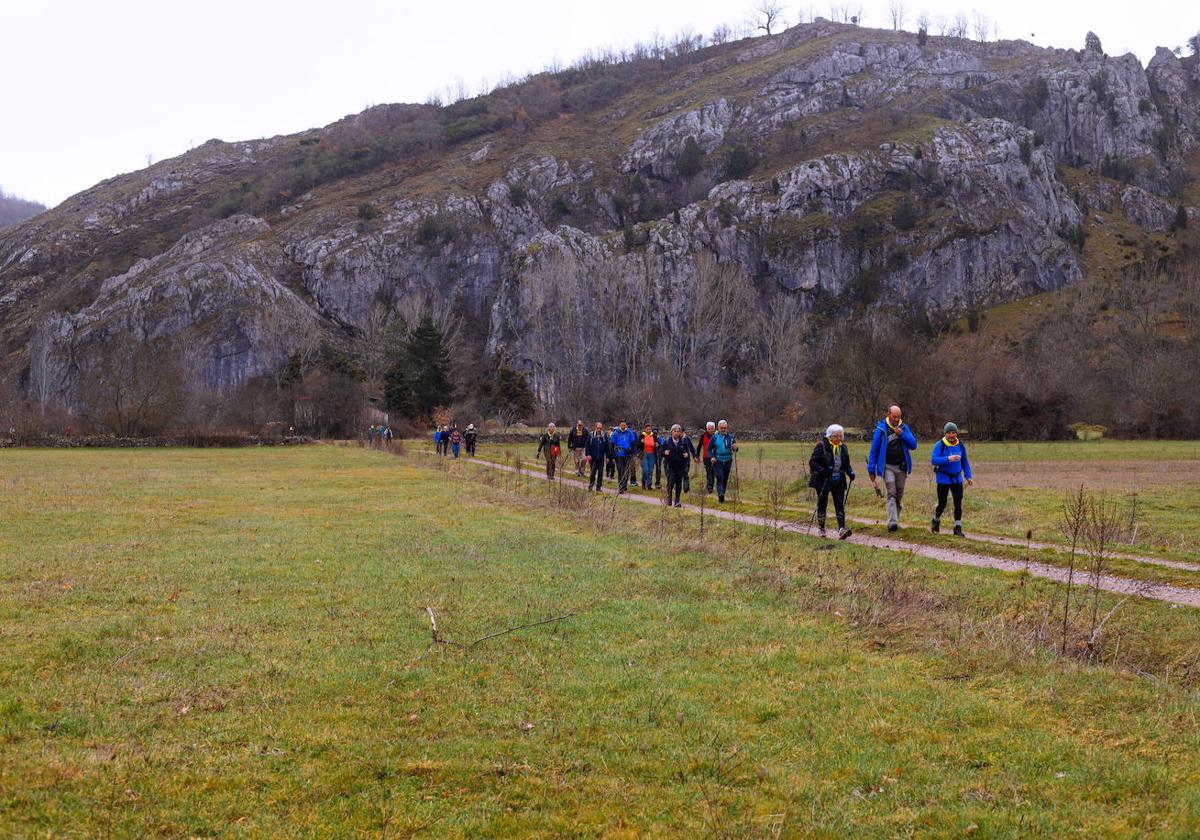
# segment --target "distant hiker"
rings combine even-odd
[[[738,448],[735,437],[730,433],[727,421],[722,420],[717,423],[717,431],[708,442],[707,451],[708,457],[713,465],[716,490],[719,502],[724,503],[728,480],[732,469],[734,456]]]
[[[606,461],[609,453],[609,440],[602,422],[596,422],[593,431],[589,436],[585,451],[585,459],[589,466],[589,490],[594,488],[597,492],[601,492]]]
[[[450,445],[455,459],[459,458],[460,448],[463,439],[461,433],[455,425],[451,430],[450,437]]]
[[[626,492],[630,476],[631,466],[637,443],[634,431],[630,429],[625,421],[621,421],[617,430],[612,433],[610,440],[615,460],[618,483],[618,491],[621,495]]]
[[[670,434],[661,448],[661,457],[667,473],[666,503],[681,508],[680,496],[692,456],[692,448],[689,440],[684,436],[682,427],[677,424],[672,426]],[[672,493],[675,497],[672,503]]]
[[[384,431],[385,441],[386,445],[390,450],[392,443],[394,437],[393,432],[390,426],[385,426]]]
[[[450,437],[451,433],[450,426],[446,425],[443,425],[442,430],[442,455],[447,457],[450,453]]]
[[[946,507],[948,494],[953,496],[954,536],[964,537],[961,523],[964,478],[967,486],[973,485],[973,476],[965,445],[959,437],[958,428],[954,422],[947,422],[944,427],[944,437],[935,444],[932,450],[931,461],[936,476],[937,488],[937,506],[931,524],[932,533],[940,533],[940,519]]]
[[[368,426],[367,434],[368,442],[368,446],[374,446],[375,429],[375,425]]]
[[[568,436],[567,444],[574,461],[577,477],[583,477],[586,464],[586,451],[589,434],[581,418],[572,429]]]
[[[656,427],[652,429],[656,442],[656,453],[654,479],[654,489],[661,489],[662,462],[661,453],[661,448],[670,437],[670,433],[660,433],[660,429]]]
[[[698,456],[696,448],[685,428],[681,426],[681,439],[688,449],[689,457],[687,465],[683,473],[682,486],[682,490],[684,494],[690,494],[690,473],[691,465]]]
[[[550,423],[540,438],[537,452],[534,458],[540,458],[544,451],[545,457],[547,478],[551,480],[555,478],[556,463],[561,451],[561,437],[557,431],[555,423]]]
[[[612,426],[608,433],[609,447],[606,459],[606,475],[610,480],[614,480],[616,476],[616,459],[615,452],[612,447],[611,442],[612,437],[618,430],[618,426]]]
[[[826,518],[829,497],[833,498],[839,538],[845,540],[853,532],[846,527],[845,512],[845,497],[850,484],[855,477],[847,447],[844,443],[844,430],[842,426],[835,424],[828,427],[822,440],[815,446],[809,462],[809,486],[817,491],[816,515],[820,537],[826,537]]]
[[[442,433],[440,425],[439,427],[435,427],[434,438],[436,454],[441,455],[442,449]]]
[[[912,469],[911,451],[917,450],[917,442],[914,434],[902,419],[900,406],[892,404],[885,419],[880,420],[875,429],[867,463],[869,477],[873,487],[879,492],[877,478],[883,478],[887,497],[886,507],[888,532],[893,532],[898,529],[906,480]]]
[[[466,454],[470,457],[474,457],[476,450],[477,432],[473,424],[468,424],[464,434],[464,439],[466,446]]]
[[[647,424],[644,428],[640,441],[641,456],[642,488],[648,490],[653,489],[654,475],[656,466],[659,441],[651,426]]]
[[[697,452],[704,466],[706,474],[706,494],[711,494],[714,488],[715,468],[713,463],[708,454],[709,443],[716,432],[716,422],[708,421],[696,447]]]

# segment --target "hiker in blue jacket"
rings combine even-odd
[[[593,431],[589,436],[585,448],[585,458],[589,468],[589,490],[594,488],[596,492],[601,492],[606,460],[610,449],[609,439],[602,422],[596,422]]]
[[[949,422],[944,425],[944,437],[935,444],[932,451],[931,462],[936,476],[937,488],[937,507],[931,523],[932,533],[940,533],[940,519],[946,507],[948,494],[953,496],[954,510],[954,536],[964,536],[961,524],[962,513],[963,485],[971,486],[973,482],[973,475],[964,443],[960,440],[956,423]]]
[[[890,533],[898,529],[906,480],[912,471],[911,452],[917,450],[917,441],[911,429],[903,422],[900,407],[892,404],[885,419],[880,420],[875,429],[867,462],[869,479],[877,494],[880,492],[877,479],[882,478],[886,489],[887,528]]]
[[[637,435],[628,425],[625,421],[621,421],[617,430],[612,433],[610,440],[615,460],[618,484],[618,494],[626,493],[631,472],[631,462],[635,454],[637,443]]]
[[[720,420],[717,425],[717,432],[708,443],[708,456],[714,468],[716,490],[719,502],[724,503],[729,476],[733,465],[734,455],[738,448],[735,436],[729,432],[727,420]]]

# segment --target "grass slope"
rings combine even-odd
[[[0,835],[384,836],[697,834],[847,836],[1020,836],[1190,834],[1200,827],[1200,749],[1193,687],[999,648],[955,609],[998,611],[1015,604],[1011,576],[936,567],[842,545],[830,553],[789,537],[765,560],[712,525],[703,547],[690,534],[691,520],[590,503],[574,513],[546,507],[542,486],[516,492],[460,464],[451,475],[356,449],[0,453],[8,500],[0,517]],[[1153,631],[1185,651],[1194,638],[1194,613],[1130,604],[1130,641]],[[570,619],[498,637],[469,650],[430,645],[427,605],[435,609],[442,636],[464,642],[531,620],[578,610]],[[871,581],[925,594],[903,621],[884,621]],[[1029,582],[1030,606],[1057,589]]]

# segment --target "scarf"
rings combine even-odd
[[[945,446],[952,448],[958,446],[959,442],[956,436],[955,442],[951,443],[948,437],[943,437],[942,442]]]
[[[901,420],[899,425],[893,425],[889,417],[885,417],[885,422],[888,428],[894,432],[899,433],[903,425],[903,421]]]

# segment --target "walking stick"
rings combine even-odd
[[[810,534],[812,526],[815,522],[819,505],[819,500],[822,492],[823,492],[828,488],[829,476],[827,476],[821,490],[817,491],[817,496],[814,502],[813,510],[808,527],[806,530],[806,536]]]
[[[740,503],[740,479],[738,471],[738,461],[736,453],[732,453],[732,457],[734,477],[734,499],[735,503]]]

